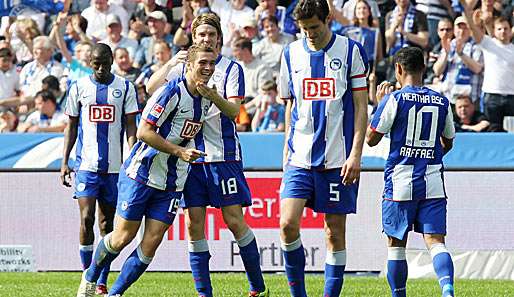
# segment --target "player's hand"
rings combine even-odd
[[[215,96],[219,96],[215,85],[214,84],[212,88],[210,88],[203,82],[198,82],[197,85],[196,83],[197,89],[201,96],[207,99],[212,101],[213,100],[217,97]]]
[[[378,103],[382,100],[385,95],[388,94],[392,93],[394,91],[394,87],[391,83],[387,81],[383,81],[382,83],[377,86],[376,98]]]
[[[72,171],[67,164],[63,164],[61,165],[60,174],[61,184],[67,187],[71,187],[71,173]]]
[[[348,185],[356,183],[359,181],[361,169],[360,159],[355,157],[350,156],[343,165],[342,169],[341,170],[342,181],[344,185]]]
[[[181,50],[171,58],[167,63],[167,65],[170,69],[180,63],[186,63],[187,57],[187,50]]]
[[[186,162],[192,162],[199,158],[207,155],[205,152],[198,150],[190,148],[188,149],[182,149],[179,153],[179,158]]]

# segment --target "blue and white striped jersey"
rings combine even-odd
[[[178,78],[169,82],[154,93],[147,103],[142,115],[143,120],[157,127],[157,133],[165,139],[170,142],[183,147],[194,147],[192,140],[202,128],[202,124],[212,102],[204,98],[193,96],[187,88],[185,79]],[[176,191],[182,191],[187,175],[189,164],[176,156],[162,152],[139,140],[132,149],[129,157],[124,164],[128,176],[137,181],[159,190]]]
[[[425,87],[407,86],[386,96],[379,105],[370,125],[373,130],[380,133],[390,133],[391,140],[389,156],[385,168],[385,182],[384,199],[399,201],[440,198],[446,198],[443,176],[443,150],[440,140],[441,136],[451,140],[455,135],[455,131],[452,112],[448,99],[437,92]]]
[[[292,99],[291,121],[288,138],[289,154],[288,160],[290,165],[309,169],[313,168],[328,169],[342,167],[351,150],[354,132],[354,108],[352,91],[366,90],[367,58],[360,45],[346,37],[333,34],[329,44],[324,48],[318,51],[313,51],[309,49],[305,38],[293,42],[284,48],[279,79],[279,95],[284,99]]]
[[[124,119],[125,115],[139,112],[136,88],[130,81],[114,74],[113,80],[108,84],[97,83],[92,76],[84,77],[72,83],[69,87],[65,112],[68,116],[79,117],[78,138],[76,148],[75,170],[82,170],[101,173],[118,173],[122,162]]]
[[[218,107],[213,104],[209,110],[204,123],[202,131],[194,139],[196,148],[207,153],[207,157],[200,158],[195,162],[209,162],[240,161],[242,158],[239,140],[237,133],[235,122],[222,114]],[[215,85],[220,96],[226,99],[236,98],[242,100],[245,95],[245,91],[244,76],[242,68],[238,63],[221,55],[216,60],[215,71],[208,83],[209,88]],[[182,77],[185,72],[185,64],[179,64],[172,69],[168,74],[166,80],[170,81],[178,77]]]

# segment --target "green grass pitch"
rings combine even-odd
[[[0,296],[4,297],[67,296],[74,296],[80,279],[80,272],[53,272],[51,273],[0,273]],[[127,292],[124,296],[129,297],[149,296],[170,297],[195,296],[192,278],[189,273],[154,273],[150,272],[144,274]],[[509,297],[514,296],[514,282],[510,281],[478,280],[456,280],[456,296],[469,297]],[[349,297],[385,297],[390,296],[387,282],[384,278],[374,277],[357,277],[349,275],[345,279],[344,288],[342,296]],[[247,284],[245,275],[241,273],[213,273],[212,277],[215,296],[232,297],[246,296]],[[407,292],[409,297],[440,297],[439,288],[435,279],[416,280],[409,280]],[[265,274],[265,280],[271,291],[271,296],[278,296],[285,297],[289,296],[287,285],[284,274]],[[323,276],[319,274],[307,274],[306,279],[309,296],[321,296],[323,292]],[[113,282],[117,273],[111,273],[109,283]]]

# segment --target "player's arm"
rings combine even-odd
[[[453,115],[452,110],[450,105],[449,104],[447,115],[445,121],[445,126],[442,132],[440,139],[443,150],[443,154],[447,153],[452,149],[453,145],[453,140],[456,134],[455,133],[455,128],[453,120]]]
[[[129,114],[125,116],[126,126],[126,133],[127,141],[129,148],[132,148],[135,143],[136,143],[137,139],[136,134],[137,130],[136,119],[137,114]]]
[[[71,187],[70,181],[71,181],[71,170],[68,165],[70,153],[76,141],[78,131],[79,117],[70,116],[68,122],[64,131],[64,141],[63,156],[61,164],[60,174],[61,182],[65,187]]]
[[[177,64],[186,62],[187,51],[180,51],[171,58],[165,65],[151,75],[146,85],[146,90],[149,95],[152,95],[156,90],[167,82],[167,78],[168,74]]]
[[[240,110],[241,100],[234,100],[232,97],[229,101],[220,96],[217,90],[215,85],[213,85],[213,88],[209,88],[206,84],[202,83],[197,84],[197,89],[202,96],[207,99],[213,102],[220,110],[224,115],[233,120],[238,116]]]
[[[162,152],[170,154],[178,157],[183,160],[187,162],[191,162],[206,154],[196,149],[187,149],[178,145],[172,143],[168,141],[156,132],[157,127],[146,121],[141,121],[141,122],[137,130],[137,138],[141,140],[152,147]]]
[[[388,94],[392,93],[394,89],[392,84],[386,81],[384,81],[377,87],[376,96],[379,105],[371,122],[367,129],[366,138],[366,143],[371,147],[375,146],[380,142],[383,137],[384,133],[377,131],[377,127],[381,124],[381,131],[388,131],[390,128],[389,124],[384,126],[384,122],[391,122],[391,112],[387,110],[384,114],[384,110],[387,105],[388,100],[390,100]]]

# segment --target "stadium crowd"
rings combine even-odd
[[[301,35],[291,15],[297,1],[257,0],[168,0],[63,0],[59,2],[45,0],[16,9],[0,7],[3,16],[0,28],[0,74],[2,82],[0,89],[0,132],[63,132],[67,119],[63,112],[66,101],[67,86],[76,79],[93,74],[89,64],[92,44],[101,42],[109,45],[115,54],[113,72],[132,81],[137,86],[139,103],[143,106],[148,97],[145,87],[152,74],[163,67],[171,68],[191,44],[191,23],[195,16],[211,11],[219,15],[223,31],[222,53],[239,62],[244,69],[246,98],[236,121],[238,130],[264,132],[283,131],[285,108],[277,93],[276,79],[280,68],[280,58],[283,47]],[[465,0],[470,11],[467,17],[459,1],[439,0],[347,0],[335,0],[329,4],[332,12],[332,31],[349,37],[362,43],[369,59],[369,113],[376,107],[376,86],[385,79],[394,83],[394,71],[391,58],[400,48],[408,46],[420,47],[425,52],[428,65],[424,78],[426,84],[443,93],[450,101],[454,110],[457,131],[504,131],[503,122],[505,116],[514,116],[514,47],[512,39],[514,17],[513,0]]]

